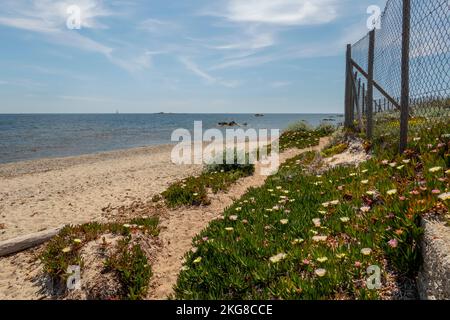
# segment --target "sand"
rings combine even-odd
[[[175,165],[170,162],[171,145],[159,146],[126,150],[76,157],[31,161],[4,165],[0,165],[0,224],[3,228],[0,232],[0,241],[66,224],[78,224],[87,222],[105,220],[102,216],[102,208],[109,207],[116,207],[130,204],[134,201],[144,201],[165,190],[167,186],[176,180],[200,172],[201,166],[195,165]]]
[[[0,231],[0,240],[6,239],[66,224],[77,224],[92,221],[103,221],[108,219],[101,209],[131,205],[137,202],[144,202],[163,191],[174,181],[201,172],[201,165],[173,165],[170,160],[171,146],[158,146],[61,159],[43,160],[4,165],[0,165],[0,225],[4,224],[6,228]],[[261,186],[268,176],[258,174],[258,168],[255,175],[240,180],[227,192],[211,196],[212,204],[204,207],[169,210],[161,217],[161,228],[160,239],[162,244],[152,266],[154,275],[151,282],[148,299],[165,299],[171,294],[181,268],[185,253],[191,249],[193,237],[206,227],[213,220],[218,218],[226,207],[241,196],[251,187]],[[42,291],[42,266],[36,258],[43,246],[0,259],[0,299],[45,299],[50,297]],[[281,162],[311,149],[295,149],[286,151],[280,155]],[[327,139],[322,139],[318,149],[326,145]]]

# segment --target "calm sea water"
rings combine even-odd
[[[325,119],[336,119],[335,123],[342,123],[342,117],[332,114],[268,114],[263,117],[256,117],[252,114],[34,114],[4,115],[0,114],[0,163],[5,163],[42,158],[72,156],[121,149],[171,143],[171,132],[178,128],[183,128],[193,131],[194,121],[203,121],[203,129],[219,128],[218,123],[234,121],[240,124],[247,123],[245,128],[264,129],[284,129],[289,123],[304,120],[313,125],[318,125]]]

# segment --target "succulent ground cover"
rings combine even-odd
[[[255,169],[254,164],[249,163],[249,154],[245,155],[245,164],[238,164],[237,158],[238,158],[236,150],[233,164],[220,164],[207,166],[203,173],[198,176],[186,178],[171,185],[162,194],[166,204],[170,207],[207,205],[211,202],[208,197],[208,191],[210,190],[214,193],[222,191],[227,191],[231,185],[241,178],[252,175]],[[282,134],[279,141],[280,150],[282,151],[291,148],[297,148],[301,149],[318,145],[320,138],[330,134],[335,129],[331,126],[322,125],[315,129],[310,129],[303,125],[293,126]],[[260,159],[260,151],[258,148],[256,158]],[[270,146],[268,146],[268,153],[270,153]]]
[[[277,174],[269,178],[263,187],[251,190],[224,212],[222,219],[212,222],[193,242],[195,249],[187,254],[185,266],[179,276],[174,295],[180,299],[382,299],[388,270],[392,270],[398,277],[414,277],[421,263],[421,258],[418,244],[422,233],[419,223],[421,215],[432,212],[448,213],[449,198],[444,195],[449,192],[450,166],[449,160],[450,124],[446,122],[436,122],[430,127],[415,126],[413,121],[407,152],[398,156],[393,152],[398,141],[388,136],[383,137],[384,148],[375,147],[372,159],[357,167],[339,167],[332,169],[321,168],[319,172],[311,169],[310,164],[317,162],[317,155],[311,152],[288,161]],[[373,289],[367,287],[368,269],[372,265],[382,269],[382,287]]]
[[[150,218],[136,218],[125,224],[117,223],[113,223],[103,224],[95,222],[81,225],[64,227],[59,234],[48,243],[41,254],[40,258],[43,264],[44,273],[52,279],[58,286],[63,288],[62,292],[66,294],[65,287],[66,282],[70,274],[67,273],[69,266],[79,266],[83,271],[84,265],[83,258],[81,252],[85,246],[107,234],[115,235],[120,237],[117,247],[112,250],[112,254],[104,261],[104,272],[114,272],[118,277],[122,288],[120,296],[110,298],[135,299],[140,299],[145,295],[151,275],[151,267],[148,262],[147,258],[140,245],[133,237],[136,234],[140,234],[155,238],[159,234],[158,225],[159,219],[155,217]]]

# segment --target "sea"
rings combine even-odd
[[[177,143],[171,140],[172,132],[177,129],[186,129],[193,133],[194,121],[202,121],[203,131],[212,128],[225,129],[218,124],[224,122],[234,122],[244,129],[278,129],[282,131],[287,128],[289,124],[301,121],[305,121],[314,127],[325,121],[334,124],[340,124],[343,120],[342,115],[336,114],[266,114],[259,116],[252,114],[175,114],[165,113],[163,114],[0,114],[0,163],[7,163],[37,159],[73,156],[146,146]]]

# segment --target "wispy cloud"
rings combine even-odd
[[[103,1],[99,0],[88,0],[56,1],[46,0],[17,1],[5,0],[3,7],[9,16],[4,16],[0,15],[0,25],[42,34],[46,41],[83,50],[100,54],[106,57],[108,61],[130,72],[138,71],[150,67],[151,63],[150,55],[146,53],[132,57],[120,58],[115,54],[116,49],[79,33],[75,30],[70,30],[66,28],[66,22],[68,17],[67,8],[71,5],[77,5],[81,8],[82,24],[82,28],[99,29],[105,29],[109,27],[100,21],[103,18],[115,15],[110,9],[106,8]]]
[[[176,23],[169,21],[160,20],[160,19],[149,18],[141,22],[137,25],[137,29],[143,31],[148,32],[154,34],[163,34],[169,32],[173,32],[179,28],[179,27]]]
[[[179,59],[181,63],[185,66],[185,68],[206,81],[211,84],[219,84],[225,86],[225,87],[234,88],[240,85],[242,81],[229,81],[218,78],[215,77],[200,68],[199,66],[189,59],[185,57],[180,57]]]
[[[337,16],[337,7],[340,1],[334,0],[248,0],[244,1],[238,0],[228,0],[225,4],[225,8],[219,10],[214,10],[205,11],[206,14],[221,16],[231,21],[238,22],[245,22],[269,24],[291,26],[317,24],[327,23],[333,21]]]

